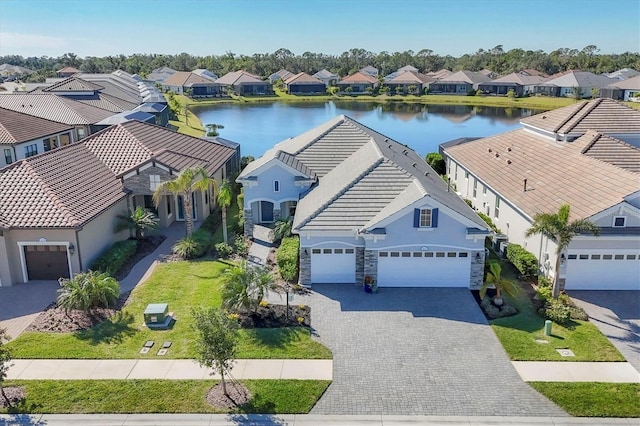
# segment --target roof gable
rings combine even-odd
[[[325,83],[315,77],[311,76],[306,73],[302,72],[295,75],[290,76],[285,80],[285,84],[289,85],[292,84],[323,84]]]
[[[86,92],[93,93],[100,90],[104,88],[104,87],[82,79],[77,77],[70,77],[66,79],[49,86],[40,90],[45,93],[54,93],[77,92]]]
[[[362,83],[369,83],[374,84],[378,81],[377,78],[369,74],[358,71],[355,73],[348,76],[344,78],[338,82],[339,84]]]
[[[21,113],[8,109],[0,108],[0,144],[16,144],[71,130],[69,126],[64,124]]]
[[[569,87],[580,87],[584,88],[593,87],[604,87],[615,81],[606,76],[593,74],[593,73],[585,71],[576,71],[572,70],[554,78],[552,78],[541,85],[546,86]]]
[[[470,84],[481,83],[491,81],[491,78],[483,74],[466,70],[462,70],[444,77],[439,80],[442,82],[446,82],[457,83],[462,82]]]
[[[214,82],[221,84],[227,85],[248,84],[269,84],[262,80],[257,76],[242,70],[238,71],[230,72],[219,78]]]

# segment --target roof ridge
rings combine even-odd
[[[332,131],[340,125],[346,122],[346,118],[347,118],[343,113],[342,115],[342,119],[340,120],[329,128],[327,129],[321,134],[310,141],[302,147],[294,152],[289,154],[294,156],[296,156],[306,149],[312,145],[320,139],[325,136],[330,132]]]
[[[604,135],[596,130],[593,130],[594,133],[590,140],[581,151],[581,154],[586,154],[586,152]],[[586,136],[589,134],[590,130],[588,130],[582,137]]]
[[[559,129],[572,119],[580,112],[581,112],[584,107],[589,103],[589,101],[585,101],[579,106],[580,107],[563,120],[553,129],[553,133],[557,133]]]
[[[156,152],[152,152],[152,157],[154,158],[164,153],[170,153],[197,160],[202,160],[200,161],[208,162],[205,159],[188,154],[183,153],[167,148],[163,148],[156,153]]]
[[[572,117],[561,124],[555,131],[557,131],[563,126],[569,122],[572,118],[576,117],[577,119],[566,131],[567,134],[578,125],[578,123],[582,121],[585,117],[588,114],[592,111],[599,105],[603,102],[603,98],[599,98],[590,102],[588,101],[584,104],[589,106],[585,110],[582,106]]]

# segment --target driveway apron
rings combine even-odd
[[[565,412],[538,393],[521,380],[469,291],[465,289],[409,288],[401,289],[381,288],[377,294],[366,294],[359,285],[314,285],[312,294],[298,303],[308,303],[312,310],[312,324],[319,340],[334,352],[334,381],[313,409],[312,414],[373,414],[509,416],[566,416]]]

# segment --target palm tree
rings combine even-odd
[[[249,266],[245,261],[241,265],[226,269],[223,275],[223,281],[222,298],[224,307],[233,309],[244,310],[248,312],[254,311],[262,300],[274,286],[272,273],[263,268],[255,266]]]
[[[184,170],[173,180],[164,182],[157,186],[153,195],[153,201],[156,207],[159,206],[164,194],[169,193],[183,198],[184,215],[186,230],[186,235],[189,236],[193,233],[193,209],[191,195],[193,191],[207,191],[212,184],[215,190],[216,181],[209,176],[206,170],[202,167],[197,167],[191,167]]]
[[[207,136],[210,137],[215,137],[219,136],[218,128],[219,129],[223,129],[224,127],[225,126],[219,124],[211,123],[212,124],[208,124],[205,126],[207,130]]]
[[[145,235],[146,231],[153,231],[158,225],[158,219],[153,213],[146,210],[139,205],[134,211],[129,214],[121,214],[117,215],[118,222],[116,223],[115,232],[119,232],[126,229],[131,230],[135,230],[135,239],[138,240],[142,239]]]
[[[285,219],[281,219],[276,222],[274,226],[273,233],[273,237],[276,242],[281,240],[292,235],[292,218]]]
[[[85,273],[76,274],[72,279],[61,279],[60,282],[61,287],[58,291],[57,304],[67,312],[70,310],[82,310],[87,312],[96,307],[103,307],[107,308],[114,305],[120,295],[120,286],[117,280],[108,274],[97,271],[89,271]]]
[[[553,298],[559,297],[559,272],[562,253],[569,245],[576,234],[588,232],[598,236],[600,231],[597,225],[585,219],[579,219],[569,222],[570,210],[570,205],[566,204],[559,207],[558,213],[541,213],[534,216],[532,226],[526,231],[525,236],[528,237],[539,233],[550,239],[554,240],[557,244],[555,270],[553,285]]]
[[[230,183],[225,179],[220,186],[217,198],[217,204],[221,207],[222,211],[222,217],[223,239],[226,244],[228,241],[227,218],[227,209],[231,204],[233,196],[233,191]]]
[[[499,263],[495,261],[489,262],[489,271],[487,274],[487,279],[480,289],[480,296],[482,300],[486,295],[488,288],[495,287],[496,291],[496,295],[494,298],[494,303],[497,307],[503,304],[502,291],[513,298],[519,291],[519,287],[512,281],[501,277],[501,267]]]

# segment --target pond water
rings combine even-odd
[[[541,112],[540,110],[510,108],[451,105],[429,105],[409,103],[384,103],[328,101],[322,102],[288,103],[278,102],[239,104],[223,104],[205,107],[196,107],[192,110],[204,124],[219,124],[225,127],[219,131],[222,137],[241,144],[241,152],[243,156],[251,155],[257,158],[276,143],[288,138],[296,136],[329,120],[338,115],[343,114],[401,143],[406,144],[423,156],[427,153],[437,151],[439,144],[461,137],[484,137],[519,128],[519,119]]]

